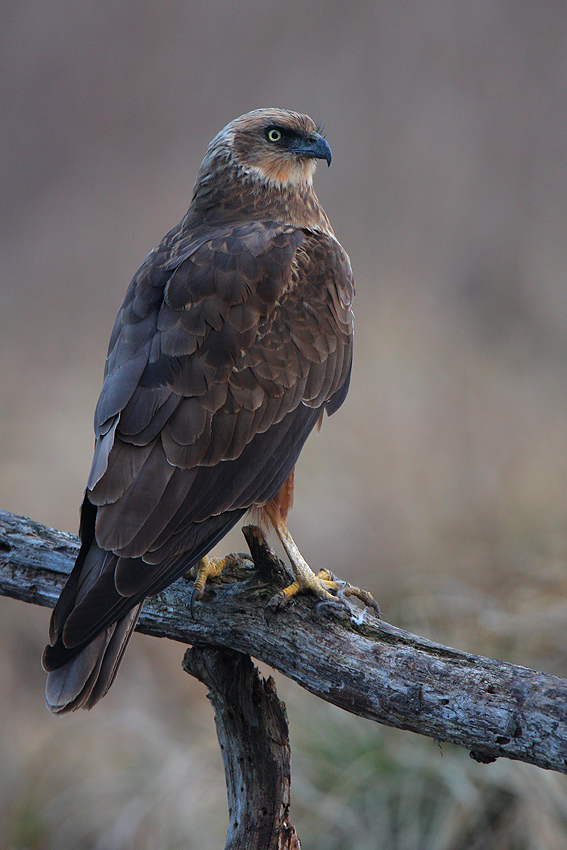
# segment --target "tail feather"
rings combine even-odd
[[[121,660],[142,608],[143,601],[126,614],[120,621],[110,626],[61,667],[48,673],[46,685],[46,704],[53,714],[65,714],[80,708],[90,709],[105,695],[113,682]]]
[[[47,673],[46,702],[49,709],[55,714],[64,714],[79,708],[90,709],[105,695],[114,680],[119,665],[136,623],[144,600],[139,601],[116,621],[97,633],[79,632],[71,642],[65,637],[65,628],[70,617],[96,583],[101,581],[107,574],[113,575],[117,557],[114,553],[105,551],[97,545],[94,535],[97,508],[85,497],[82,509],[80,533],[82,544],[77,560],[52,614],[50,625],[50,643],[45,647],[42,662]]]

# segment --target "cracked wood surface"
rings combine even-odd
[[[285,572],[271,553],[260,531],[249,525],[245,533],[257,568],[245,564],[208,587],[203,601],[195,606],[195,618],[191,617],[187,606],[192,583],[183,578],[159,595],[147,600],[137,628],[142,632],[192,645],[225,647],[260,659],[323,699],[362,717],[466,747],[476,759],[485,763],[502,756],[567,773],[567,681],[551,675],[446,647],[392,626],[367,611],[320,602],[308,596],[297,597],[288,607],[278,611],[269,602],[286,580]],[[77,538],[0,510],[0,594],[53,608],[78,549]]]
[[[300,850],[300,842],[290,818],[291,759],[286,708],[278,698],[273,678],[263,679],[248,655],[210,646],[190,648],[185,652],[182,668],[207,686],[214,710],[217,733],[225,770],[229,811],[229,825],[225,850]]]

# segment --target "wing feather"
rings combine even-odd
[[[110,630],[104,640],[111,666],[123,650],[123,636],[132,626],[127,611],[169,584],[211,548],[250,506],[269,502],[289,477],[304,443],[328,403],[330,413],[342,402],[351,364],[353,276],[346,256],[332,236],[270,221],[222,225],[209,233],[173,231],[145,261],[129,290],[113,331],[103,386],[95,418],[98,440],[95,452],[93,487],[88,491],[84,511],[90,520],[94,568],[85,557],[53,622],[51,663],[62,663],[66,647],[76,656],[95,635],[111,628],[118,619],[122,623],[115,644]]]
[[[160,439],[151,445],[151,450],[137,472],[130,485],[115,502],[102,505],[98,509],[96,525],[96,539],[100,548],[131,556],[128,546],[140,529],[148,516],[157,506],[176,468],[167,462]],[[131,446],[131,451],[135,451],[138,447]]]

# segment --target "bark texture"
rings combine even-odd
[[[207,686],[215,714],[216,729],[225,769],[230,820],[225,850],[300,850],[299,840],[289,817],[291,774],[291,756],[285,706],[277,697],[274,679],[262,679],[249,656],[229,650],[193,647],[185,652],[183,668]]]
[[[466,747],[477,760],[487,762],[502,756],[567,773],[567,681],[551,675],[449,648],[401,630],[360,609],[321,603],[308,596],[297,597],[288,607],[280,610],[269,602],[286,580],[285,570],[271,552],[259,530],[249,526],[246,533],[258,570],[245,563],[209,587],[203,601],[195,605],[195,617],[191,617],[187,606],[192,583],[182,579],[158,596],[148,600],[137,627],[140,631],[194,645],[222,647],[259,658],[318,696],[353,713],[386,724]],[[53,606],[78,549],[74,537],[9,514],[0,512],[0,593],[34,603]]]

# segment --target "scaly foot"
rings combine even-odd
[[[309,592],[313,593],[322,600],[339,603],[346,597],[351,596],[357,598],[366,606],[373,608],[380,617],[379,605],[369,592],[342,581],[337,581],[329,571],[324,569],[315,574],[311,569],[301,554],[286,526],[283,524],[275,529],[290,560],[293,572],[296,578],[294,582],[279,592],[273,599],[277,606],[285,605],[299,592]]]
[[[366,606],[374,609],[379,617],[380,613],[378,604],[370,592],[352,585],[345,581],[337,581],[330,571],[323,569],[313,576],[314,581],[303,584],[297,580],[280,591],[274,598],[274,602],[278,607],[287,604],[297,593],[308,590],[323,599],[339,603],[343,597],[354,597],[358,599]]]
[[[191,615],[194,616],[194,606],[195,602],[201,600],[204,594],[207,580],[220,576],[225,569],[236,565],[242,561],[241,557],[235,554],[230,554],[221,559],[205,556],[193,567],[185,574],[189,578],[194,579],[194,585],[190,597],[190,607]]]

